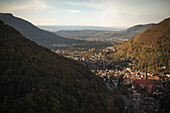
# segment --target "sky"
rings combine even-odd
[[[166,18],[170,17],[170,0],[0,0],[0,12],[3,13],[11,13],[15,16],[22,18],[36,25],[77,25],[98,26],[131,26],[139,24],[158,23]]]

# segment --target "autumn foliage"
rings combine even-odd
[[[169,72],[170,60],[170,18],[168,18],[158,24],[143,32],[135,37],[130,39],[126,42],[121,45],[118,49],[118,51],[114,54],[114,58],[118,60],[122,59],[120,58],[127,59],[135,59],[135,60],[138,65],[139,66],[135,68],[137,69],[141,69],[141,70],[145,69],[145,64],[149,71],[149,72],[160,73],[165,74]],[[166,69],[161,68],[165,65]]]

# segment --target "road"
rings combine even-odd
[[[108,84],[110,83],[104,82],[106,86],[109,91],[113,92],[113,88]]]
[[[126,97],[128,96],[120,94],[124,100],[125,104],[125,106],[124,113],[130,113],[130,100]],[[125,110],[129,109],[128,110],[128,111]]]
[[[125,106],[124,113],[130,113],[130,100],[126,97],[128,96],[120,94],[122,97],[125,103]],[[113,88],[108,84],[110,83],[104,82],[106,86],[109,91],[113,92]],[[129,108],[128,110],[127,112],[127,108]]]

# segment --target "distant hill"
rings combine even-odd
[[[123,58],[124,59],[135,59],[139,67],[136,67],[136,68],[145,70],[145,64],[149,72],[153,72],[157,73],[157,72],[165,74],[168,73],[170,73],[169,71],[170,65],[170,18],[168,18],[156,25],[145,31],[141,33],[135,37],[130,39],[126,42],[121,45],[118,50],[114,55],[114,58],[117,59]],[[140,28],[142,27],[138,26],[136,27],[140,27]]]
[[[62,30],[55,33],[60,36],[67,37],[75,39],[79,39],[94,38],[104,38],[105,37],[105,33],[111,33],[111,31],[107,31],[95,30]]]
[[[124,30],[128,27],[109,27],[95,26],[90,26],[76,25],[39,25],[36,27],[40,27],[38,28],[46,30],[48,31],[55,32],[62,30],[96,30],[111,31],[117,31]]]
[[[55,34],[54,33],[39,29],[39,28],[35,26],[31,23],[27,21],[20,18],[16,17],[11,14],[7,13],[0,13],[0,21],[1,19],[4,23],[9,25],[13,27],[23,34],[26,37],[31,40],[36,42],[37,44],[50,48],[54,48],[54,45],[60,44],[64,44],[69,45],[76,43],[82,43],[82,41],[81,41],[70,39],[65,38],[58,36]]]
[[[112,31],[96,30],[65,30],[57,31],[56,34],[63,37],[67,37],[75,39],[89,39],[87,38],[98,39],[103,40],[110,39],[114,39],[112,40],[116,39],[120,40],[125,39],[129,39],[146,30],[155,25],[157,24],[147,24],[145,25],[137,25],[129,28],[125,30],[116,31]]]
[[[116,90],[112,93],[107,90],[103,82],[98,78],[87,68],[70,59],[65,58],[61,56],[50,51],[50,50],[37,45],[35,43],[24,37],[17,31],[13,28],[7,25],[0,21],[0,81],[0,113],[99,113],[103,112],[110,113],[118,113],[122,112],[123,108],[123,101]]]
[[[126,31],[129,33],[133,32],[136,33],[140,33],[150,28],[155,25],[157,24],[146,24],[144,25],[136,25],[127,29]]]

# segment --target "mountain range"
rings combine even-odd
[[[73,39],[65,38],[62,37],[57,35],[54,33],[40,29],[31,23],[23,19],[16,17],[9,13],[0,13],[0,21],[1,19],[4,23],[9,25],[15,28],[16,29],[23,35],[27,38],[31,40],[44,47],[46,47],[53,50],[63,49],[80,50],[88,50],[90,48],[103,48],[107,46],[112,46],[113,44],[109,42],[105,42],[87,41],[77,40]]]
[[[157,24],[146,24],[144,25],[137,25],[129,28],[125,30],[115,31],[98,30],[64,30],[58,31],[54,34],[60,35],[58,36],[66,37],[74,39],[81,39],[79,40],[84,39],[82,40],[87,39],[96,39],[105,40],[110,39],[114,40],[116,39],[118,40],[129,39],[146,30],[155,25]]]
[[[98,39],[101,41],[105,40],[110,39],[114,41],[128,39],[133,37],[147,29],[155,25],[156,24],[139,25],[131,27],[126,30],[120,31],[105,31],[110,29],[109,28],[101,27],[92,27],[88,26],[86,27],[80,26],[80,28],[85,29],[83,28],[94,29],[106,29],[104,30],[62,30],[54,33],[40,29],[31,23],[23,19],[16,17],[9,13],[0,13],[0,20],[1,20],[6,24],[10,25],[16,29],[20,32],[26,37],[31,40],[36,42],[38,44],[51,49],[66,48],[74,48],[75,44],[77,46],[75,47],[80,47],[80,45],[84,46],[84,44],[87,45],[92,45],[90,46],[91,48],[93,44],[95,48],[96,46],[96,42],[92,42],[80,41],[82,40],[90,38],[95,39],[93,38]],[[103,44],[104,42],[100,44],[98,44],[98,47],[102,47],[106,45],[107,44]],[[106,43],[109,45],[111,44]]]
[[[123,108],[123,101],[119,94],[116,90],[113,92],[108,91],[104,83],[98,78],[87,68],[70,59],[65,58],[59,55],[52,52],[49,49],[39,46],[34,42],[26,38],[20,33],[9,25],[5,25],[1,20],[0,23],[0,85],[0,113],[99,113],[103,112],[110,113],[118,113],[122,112]]]
[[[134,67],[135,69],[139,69],[143,70],[148,69],[149,72],[160,73],[164,74],[169,73],[170,63],[170,18],[167,18],[158,24],[152,27],[136,36],[130,39],[126,42],[122,43],[122,44],[114,55],[114,59],[120,60],[121,59],[134,59],[138,65],[139,66]]]
[[[36,43],[45,47],[51,48],[55,48],[55,45],[60,44],[71,45],[75,43],[82,43],[82,41],[71,39],[64,38],[57,35],[51,32],[46,31],[38,28],[38,27],[35,26],[31,23],[23,19],[16,17],[9,13],[0,13],[0,21],[1,19],[4,23],[9,25],[13,27],[20,32],[26,37],[31,40],[36,42]]]

